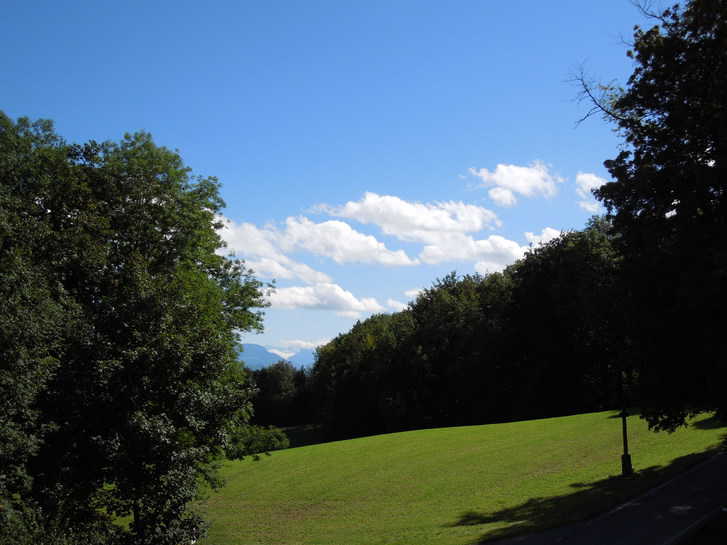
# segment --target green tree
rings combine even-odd
[[[523,259],[509,269],[514,284],[511,303],[507,309],[507,370],[511,376],[507,382],[513,384],[513,413],[522,417],[545,416],[611,408],[617,405],[617,367],[624,338],[622,306],[618,276],[620,258],[613,245],[608,223],[595,217],[585,230],[565,233],[543,245],[531,248]]]
[[[327,344],[317,349],[316,361],[310,376],[310,392],[318,419],[330,437],[346,437],[394,431],[415,427],[422,427],[422,409],[429,401],[424,389],[418,359],[410,354],[413,325],[411,313],[405,310],[394,314],[378,314],[356,323],[351,330],[338,336]]]
[[[424,290],[410,306],[416,330],[412,338],[414,357],[419,363],[419,381],[427,399],[427,415],[432,425],[472,424],[497,419],[502,405],[499,393],[506,389],[500,380],[502,325],[503,312],[510,297],[509,277],[499,273],[482,276],[474,274],[458,277],[454,272],[434,282],[431,288]]]
[[[288,361],[282,360],[274,364],[253,372],[253,380],[257,390],[254,402],[254,421],[261,424],[290,425],[294,423],[295,415],[291,414],[291,409],[295,400],[296,392],[296,385],[295,381],[296,369]]]
[[[38,507],[45,518],[59,521],[63,527],[74,527],[107,514],[112,517],[132,514],[133,543],[179,543],[199,535],[202,522],[186,507],[195,496],[199,479],[210,476],[210,465],[223,451],[230,432],[248,418],[250,392],[233,350],[240,332],[261,328],[262,286],[241,263],[221,257],[217,215],[223,205],[215,178],[193,177],[177,154],[155,144],[147,133],[128,135],[119,143],[68,145],[54,134],[50,123],[15,123],[2,115],[0,179],[3,226],[1,273],[28,286],[26,298],[49,325],[28,330],[35,336],[13,341],[17,347],[2,355],[2,371],[12,385],[40,373],[40,379],[24,396],[30,409],[0,421],[4,432],[29,423],[33,429],[20,434],[27,441],[26,490],[14,486],[15,498]],[[23,295],[5,301],[9,312],[0,329],[4,341],[12,336],[12,317],[20,313]],[[16,356],[36,340],[40,341],[27,357]]]
[[[688,415],[706,409],[727,410],[723,388],[726,376],[727,346],[724,335],[727,320],[726,294],[727,278],[727,2],[723,0],[692,0],[682,7],[677,5],[660,13],[648,13],[658,24],[646,30],[636,26],[631,56],[637,64],[625,90],[611,90],[597,104],[625,138],[625,149],[614,159],[605,163],[614,180],[595,192],[609,211],[624,254],[624,281],[632,293],[634,322],[634,344],[628,356],[635,361],[644,413],[654,427],[671,429],[683,423]]]
[[[4,538],[2,530],[13,526],[14,498],[28,494],[33,480],[27,469],[28,460],[37,454],[48,427],[38,410],[37,399],[58,368],[58,355],[64,335],[74,320],[73,306],[57,283],[47,274],[48,264],[43,258],[44,242],[49,230],[38,220],[41,210],[33,210],[20,189],[30,190],[44,174],[39,164],[64,160],[59,138],[53,134],[49,123],[21,120],[16,124],[0,112],[0,401],[0,525],[0,540]]]
[[[358,323],[348,332],[340,335],[317,351],[317,359],[312,371],[312,391],[322,422],[330,435],[337,437],[386,432],[440,425],[468,424],[494,421],[504,416],[503,401],[510,393],[500,380],[503,318],[512,285],[507,274],[457,276],[452,273],[434,283],[403,311],[388,315],[375,315]]]

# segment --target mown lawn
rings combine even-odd
[[[611,412],[502,424],[421,430],[302,447],[276,452],[257,461],[228,462],[223,470],[227,485],[203,502],[200,509],[213,524],[206,545],[279,545],[470,544],[519,532],[525,532],[587,517],[619,503],[705,457],[704,451],[715,448],[726,431],[705,416],[673,434],[650,432],[639,417],[629,417],[630,444],[636,476],[620,478],[621,421]]]

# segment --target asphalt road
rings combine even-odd
[[[651,490],[645,494],[591,520],[549,530],[545,532],[489,542],[493,545],[677,545],[696,530],[707,520],[720,512],[721,508],[727,505],[727,454],[720,453],[671,480]]]

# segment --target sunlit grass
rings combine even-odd
[[[465,544],[518,531],[529,531],[589,516],[645,489],[697,460],[686,455],[702,452],[717,445],[726,430],[700,422],[671,434],[650,432],[639,417],[629,417],[630,444],[636,476],[630,479],[614,478],[620,473],[621,423],[612,413],[596,413],[567,417],[502,424],[421,430],[302,447],[276,452],[258,461],[228,462],[223,470],[227,485],[209,497],[200,507],[213,524],[206,545],[298,544],[335,545],[378,544]]]

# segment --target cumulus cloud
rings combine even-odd
[[[332,220],[319,223],[315,223],[304,217],[293,218],[289,217],[286,221],[286,228],[280,239],[283,246],[290,250],[298,248],[309,251],[314,254],[328,257],[339,263],[357,262],[362,263],[375,263],[388,266],[409,266],[419,263],[409,258],[403,250],[392,251],[374,237],[358,232],[344,222]]]
[[[223,217],[218,217],[223,226],[218,232],[227,245],[227,251],[246,260],[247,266],[253,269],[256,274],[264,278],[299,279],[307,283],[326,283],[332,281],[329,276],[306,265],[293,260],[284,254],[279,247],[279,234],[273,228],[265,228],[261,229],[251,223],[238,223]]]
[[[388,298],[386,304],[388,307],[396,312],[399,312],[407,308],[407,303],[404,303],[400,301],[390,298]]]
[[[373,263],[388,266],[407,266],[416,265],[419,261],[411,259],[403,250],[391,250],[373,236],[360,233],[342,221],[330,221],[315,223],[304,217],[287,217],[284,229],[280,230],[273,226],[260,228],[250,223],[238,223],[220,216],[218,218],[224,226],[218,232],[227,245],[227,250],[237,256],[245,259],[247,264],[258,275],[265,278],[290,279],[298,279],[309,284],[329,283],[333,280],[326,274],[288,257],[288,253],[301,250],[329,258],[338,263]]]
[[[544,244],[560,236],[561,235],[561,231],[550,227],[546,227],[542,230],[540,235],[537,235],[531,232],[525,232],[524,235],[528,242],[534,245]]]
[[[361,223],[377,225],[384,233],[405,241],[428,243],[441,233],[460,233],[475,232],[500,226],[501,223],[494,212],[479,206],[454,201],[429,203],[409,202],[394,196],[366,192],[361,200],[348,202],[341,206],[318,205],[316,209],[332,216],[356,220]]]
[[[528,166],[523,166],[504,164],[498,164],[493,172],[485,168],[478,169],[470,168],[469,173],[474,176],[480,178],[485,186],[493,186],[488,193],[491,199],[500,206],[512,206],[517,203],[516,194],[529,198],[539,196],[548,198],[554,196],[557,192],[557,184],[565,180],[553,174],[549,170],[548,166],[541,162],[537,161]]]
[[[297,278],[307,283],[323,283],[332,281],[329,276],[306,265],[292,260],[286,256],[282,256],[277,259],[266,258],[246,260],[247,266],[254,270],[255,274],[265,278],[288,279],[293,279]]]
[[[282,288],[278,288],[270,294],[268,298],[272,308],[279,308],[290,309],[299,308],[333,310],[344,316],[355,317],[363,313],[383,312],[385,308],[377,302],[376,298],[358,298],[335,283],[321,283],[310,286],[297,286]]]
[[[578,172],[576,179],[576,192],[581,199],[578,203],[581,208],[593,214],[597,213],[601,208],[598,202],[594,201],[592,195],[592,191],[600,187],[609,181],[592,173],[588,173]]]
[[[227,245],[227,250],[238,256],[265,256],[278,258],[281,255],[276,246],[274,233],[268,230],[260,229],[253,224],[244,222],[240,223],[234,221],[223,216],[216,216],[222,225],[218,232],[222,239]]]
[[[502,187],[496,187],[489,190],[488,194],[493,201],[500,206],[505,207],[509,207],[514,206],[517,202],[516,198],[512,190]]]
[[[578,172],[576,178],[576,191],[579,196],[584,199],[592,197],[592,191],[607,183],[607,180],[592,173]]]
[[[348,202],[341,206],[318,205],[316,209],[328,214],[379,226],[384,233],[405,241],[423,243],[424,247],[419,254],[419,261],[429,264],[435,264],[447,261],[485,261],[488,267],[500,270],[523,255],[524,249],[517,243],[496,235],[478,241],[470,234],[500,226],[501,222],[495,213],[485,208],[461,202],[449,202],[427,203],[409,202],[393,196],[382,196],[368,191],[361,200]]]
[[[582,209],[592,214],[596,214],[602,209],[598,202],[594,201],[579,201],[578,204]]]
[[[452,234],[443,238],[438,244],[426,245],[420,254],[420,258],[424,263],[435,264],[447,261],[475,261],[475,271],[482,273],[500,271],[523,256],[527,248],[514,241],[505,238],[499,235],[492,235],[485,239],[477,240],[470,236],[461,234]]]

